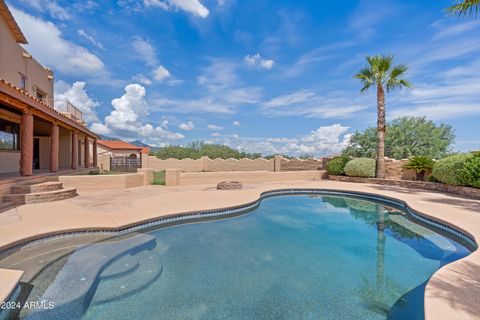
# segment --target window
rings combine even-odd
[[[37,88],[36,91],[36,98],[41,101],[42,101],[46,98],[46,94]]]
[[[0,150],[7,150],[16,151],[20,150],[19,145],[19,125],[15,123],[0,119]]]
[[[27,80],[26,76],[25,76],[22,74],[20,74],[20,88],[25,90],[27,86]]]

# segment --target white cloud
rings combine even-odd
[[[178,100],[162,98],[152,100],[152,104],[156,111],[164,111],[180,113],[211,113],[230,114],[234,113],[234,112],[229,105],[223,103],[205,99]]]
[[[59,6],[56,1],[46,0],[19,0],[24,4],[40,12],[47,12],[52,17],[59,20],[66,20],[70,19],[70,14],[63,7]]]
[[[253,138],[247,137],[241,137],[237,135],[219,137],[218,135],[214,142],[228,145],[240,151],[254,153],[260,152],[264,155],[279,154],[285,154],[297,156],[305,154],[310,154],[315,156],[319,156],[337,154],[348,145],[351,135],[347,133],[349,128],[338,124],[320,127],[306,135],[289,138],[264,138],[257,137]]]
[[[363,110],[367,108],[367,104],[363,101],[363,97],[357,97],[356,100],[352,98],[349,99],[350,93],[333,92],[326,96],[321,96],[313,92],[306,90],[301,90],[293,93],[276,97],[262,104],[262,110],[265,115],[278,116],[302,116],[326,119],[342,119],[352,117],[354,113]]]
[[[164,67],[165,66],[160,65],[154,70],[154,79],[159,82],[163,82],[163,81],[171,76],[170,72]]]
[[[268,108],[273,108],[278,107],[289,106],[293,104],[303,103],[309,101],[317,95],[313,92],[305,90],[300,90],[302,91],[293,92],[295,93],[285,95],[274,98],[264,103],[264,106]]]
[[[26,47],[42,64],[52,67],[55,69],[71,75],[105,75],[105,67],[101,59],[84,48],[64,39],[60,30],[52,23],[37,18],[11,7],[13,15],[28,39],[29,43]]]
[[[456,21],[451,25],[445,26],[443,23],[443,19],[438,23],[434,25],[440,29],[436,32],[432,38],[432,40],[437,40],[454,37],[458,36],[464,33],[480,27],[480,22],[475,20],[470,21],[461,23],[459,23]]]
[[[181,123],[179,126],[180,129],[186,131],[190,131],[194,129],[194,127],[195,127],[193,122],[191,121],[189,121],[185,123]]]
[[[263,59],[259,53],[258,53],[254,55],[246,55],[244,58],[245,63],[250,66],[255,67],[263,68],[264,69],[272,69],[275,63],[274,60],[268,59]]]
[[[236,120],[231,123],[235,126],[240,126],[240,122]]]
[[[209,124],[207,125],[207,129],[212,130],[223,130],[224,128],[225,127],[217,126],[219,125]]]
[[[393,110],[391,114],[392,119],[399,117],[406,116],[425,117],[430,120],[447,120],[455,118],[460,118],[469,116],[480,115],[480,103],[429,103],[413,107],[397,109]]]
[[[215,132],[210,135],[213,137],[220,137],[221,136],[220,133],[216,132]]]
[[[182,10],[194,15],[202,18],[206,18],[209,14],[209,10],[198,0],[144,0],[144,5],[147,7],[158,7],[164,10],[168,10],[175,9]]]
[[[99,120],[95,112],[95,108],[99,106],[99,103],[88,96],[88,94],[85,88],[86,84],[85,82],[76,82],[71,86],[65,83],[61,85],[56,85],[57,89],[63,87],[64,90],[55,93],[55,99],[63,100],[67,100],[77,107],[82,112],[83,116],[83,120],[88,123],[96,122]]]
[[[83,29],[80,29],[76,31],[80,36],[86,39],[90,42],[95,46],[103,50],[105,50],[105,49],[101,43],[97,41],[91,36],[86,33]]]
[[[133,40],[132,45],[134,51],[138,56],[140,60],[144,61],[147,65],[152,66],[158,65],[158,61],[156,55],[156,51],[152,44],[147,40],[138,37]]]
[[[136,139],[140,138],[144,142],[148,144],[157,145],[164,144],[170,141],[185,138],[182,134],[169,131],[164,120],[161,125],[156,127],[149,123],[143,125],[142,121],[148,114],[148,105],[145,99],[146,92],[145,88],[137,84],[130,84],[125,87],[125,94],[118,98],[112,100],[113,109],[109,115],[104,118],[104,123],[95,123],[91,126],[92,130],[100,134],[105,134],[124,139]]]
[[[246,85],[240,80],[237,74],[239,65],[226,60],[218,59],[214,59],[210,65],[204,69],[201,75],[197,78],[198,84],[206,89],[208,94],[207,99],[212,100],[217,100],[229,105],[248,104],[253,104],[258,103],[262,95],[262,88]]]
[[[133,81],[138,82],[144,85],[146,85],[148,86],[152,84],[152,81],[148,78],[142,74],[138,74],[133,77],[132,78]]]

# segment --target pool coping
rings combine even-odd
[[[37,235],[9,244],[0,248],[0,252],[39,241],[43,241],[46,239],[81,233],[100,232],[105,232],[115,234],[123,234],[146,229],[152,227],[159,228],[162,224],[175,222],[188,223],[195,219],[207,217],[220,217],[237,212],[242,212],[258,205],[264,198],[276,195],[310,193],[336,195],[345,195],[365,197],[380,201],[393,202],[394,204],[403,206],[416,218],[423,219],[423,222],[445,229],[450,232],[458,232],[460,236],[478,247],[475,235],[455,224],[444,219],[426,213],[418,210],[409,205],[408,201],[374,192],[352,191],[347,188],[337,189],[324,188],[324,187],[304,188],[298,187],[270,188],[260,193],[256,199],[239,205],[224,207],[208,210],[199,210],[176,213],[165,215],[161,217],[139,220],[136,222],[109,228],[81,228],[55,231],[47,234]],[[447,269],[450,264],[441,268],[434,273],[428,282],[425,292],[425,319],[439,319],[428,311],[427,307],[430,297],[428,294],[430,284],[442,270]],[[475,250],[467,257],[456,261],[451,264],[458,264],[470,257],[474,255],[478,255],[479,251]]]

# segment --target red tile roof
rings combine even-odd
[[[150,148],[148,147],[142,147],[142,154],[149,154],[150,150]]]
[[[132,150],[136,150],[141,151],[143,147],[139,147],[124,141],[103,140],[102,140],[98,140],[97,142],[98,144],[108,148],[109,149],[113,149]]]

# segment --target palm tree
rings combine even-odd
[[[354,77],[363,83],[362,93],[367,91],[371,86],[376,86],[377,92],[377,112],[378,116],[377,123],[377,135],[378,139],[376,157],[376,178],[384,178],[385,174],[385,130],[386,126],[385,115],[385,92],[384,87],[389,92],[395,89],[401,89],[405,87],[413,88],[412,84],[401,77],[406,74],[408,67],[404,65],[393,65],[393,55],[383,56],[377,55],[366,57],[368,65],[362,69]]]
[[[446,9],[447,13],[451,15],[460,16],[474,16],[476,17],[480,11],[480,0],[464,0],[462,1],[457,1],[456,4]]]

